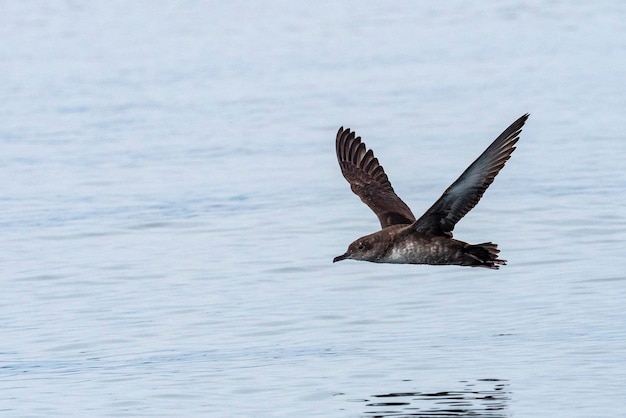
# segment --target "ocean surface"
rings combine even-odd
[[[626,5],[623,1],[382,2],[370,1],[269,2],[131,1],[39,1],[2,3],[0,17],[0,286],[0,414],[4,417],[174,417],[618,417],[626,410]],[[375,216],[350,190],[339,170],[333,145],[340,125],[355,130],[381,161],[396,191],[419,217],[508,124],[527,111],[531,114],[513,156],[476,208],[457,225],[454,236],[469,243],[496,241],[509,264],[498,270],[449,266],[391,265],[349,261],[331,263],[351,241],[380,228]]]

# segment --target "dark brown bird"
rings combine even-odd
[[[396,195],[386,174],[371,150],[367,149],[361,139],[348,129],[339,128],[336,139],[336,153],[341,170],[352,190],[378,216],[382,230],[358,239],[349,245],[347,252],[334,258],[333,262],[350,259],[382,263],[396,263],[470,266],[497,269],[507,261],[498,258],[499,249],[496,244],[489,242],[473,245],[452,238],[455,224],[475,206],[513,152],[521,130],[530,114],[525,114],[510,125],[461,175],[425,213],[417,220],[407,205]]]

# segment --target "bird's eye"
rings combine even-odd
[[[357,247],[358,250],[362,250],[366,247],[361,243],[359,243],[359,245]]]

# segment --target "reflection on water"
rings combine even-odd
[[[430,392],[404,392],[373,395],[369,399],[363,400],[366,404],[365,416],[379,418],[388,417],[504,417],[508,415],[506,411],[510,393],[507,389],[508,384],[506,380],[494,379],[479,379],[475,381],[461,381],[464,387],[444,391]]]

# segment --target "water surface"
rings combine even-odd
[[[497,5],[398,2],[234,3],[116,1],[99,4],[63,2],[13,2],[0,15],[0,62],[4,76],[0,84],[1,276],[0,410],[7,416],[309,416],[313,417],[486,416],[615,417],[626,408],[626,323],[623,312],[626,289],[623,248],[626,236],[624,156],[626,8],[621,2],[558,3],[506,1]],[[375,216],[350,191],[336,164],[333,138],[339,126],[351,127],[375,150],[398,193],[419,215],[504,128],[526,111],[532,113],[516,152],[478,206],[454,229],[457,238],[470,242],[496,241],[510,264],[499,270],[330,261],[354,239],[379,228]]]

